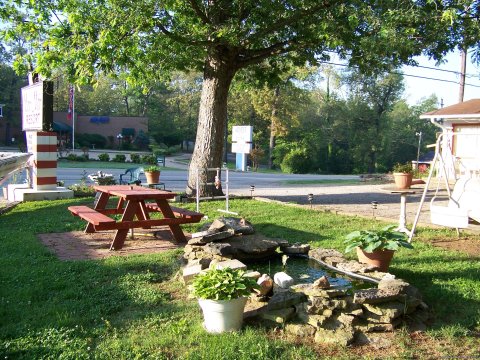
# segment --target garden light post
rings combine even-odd
[[[371,204],[373,213],[373,217],[375,217],[375,210],[376,210],[378,205],[378,201],[372,201]]]
[[[255,185],[251,184],[253,185],[250,185],[251,198],[252,197],[253,199],[253,193],[255,189]]]
[[[419,160],[420,152],[422,137],[422,132],[420,131],[421,132],[416,132],[416,134],[415,135],[419,137],[418,143],[417,156],[416,168],[418,171],[419,167]]]
[[[313,194],[311,193],[310,192],[307,196],[308,201],[310,205],[310,208],[313,208]]]

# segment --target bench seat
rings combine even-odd
[[[113,219],[87,206],[69,206],[68,209],[73,215],[78,216],[93,225],[97,230],[106,229],[111,229],[115,227],[116,221]]]
[[[175,216],[181,217],[181,218],[190,220],[193,222],[198,222],[203,218],[204,214],[196,212],[181,208],[174,207],[170,207],[173,212]],[[146,206],[150,211],[160,211],[160,210],[157,204],[153,203],[147,203]]]

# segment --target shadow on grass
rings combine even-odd
[[[459,253],[457,255],[439,250],[435,250],[430,254],[422,254],[421,258],[416,256],[399,258],[395,258],[391,271],[398,277],[406,280],[419,289],[423,296],[425,301],[433,311],[435,318],[434,328],[438,328],[449,325],[460,325],[472,329],[480,325],[480,295],[478,291],[480,275],[480,256],[474,257]]]
[[[171,291],[179,291],[164,286],[179,270],[178,251],[141,256],[115,257],[99,261],[60,261],[45,248],[36,237],[36,233],[55,232],[83,228],[83,222],[75,219],[66,208],[70,205],[82,203],[85,199],[66,201],[25,203],[0,217],[0,228],[10,230],[0,234],[0,266],[2,270],[0,277],[0,354],[10,358],[31,358],[54,357],[70,353],[71,358],[83,357],[77,354],[88,354],[87,348],[92,346],[105,335],[115,332],[124,333],[136,322],[154,318],[166,320],[184,315],[186,305],[172,298]],[[173,281],[173,287],[179,285]]]
[[[314,232],[306,231],[275,224],[269,223],[259,223],[255,225],[255,230],[260,233],[266,236],[270,237],[289,241],[291,243],[310,243],[314,239],[318,241],[326,240],[327,237]]]

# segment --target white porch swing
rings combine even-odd
[[[409,238],[411,243],[433,175],[437,168],[440,173],[437,182],[436,190],[430,202],[430,220],[432,224],[455,228],[459,234],[459,229],[467,228],[472,221],[480,222],[480,179],[478,166],[473,168],[462,162],[462,159],[456,158],[452,155],[448,156],[451,164],[447,165],[445,159],[445,149],[448,149],[450,154],[452,154],[450,142],[454,137],[467,136],[480,136],[480,134],[468,133],[446,133],[440,134],[435,145],[435,155],[430,168],[429,174],[414,221]],[[444,183],[448,198],[448,202],[439,203],[439,192],[442,181]],[[449,175],[455,180],[453,191],[450,188]],[[443,142],[446,142],[447,146],[443,147]]]

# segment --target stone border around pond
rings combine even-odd
[[[259,321],[267,325],[280,326],[288,333],[302,337],[309,336],[319,343],[345,345],[374,341],[374,333],[383,332],[391,332],[403,325],[407,326],[411,331],[424,331],[431,317],[429,307],[423,301],[420,292],[413,286],[389,273],[379,272],[376,268],[347,259],[337,250],[320,248],[309,250],[309,246],[304,244],[289,245],[285,240],[261,239],[260,249],[266,241],[268,250],[263,255],[276,254],[277,249],[290,256],[303,254],[328,268],[372,283],[372,288],[357,290],[344,287],[332,286],[327,281],[317,281],[312,284],[291,284],[283,273],[263,275],[259,280],[263,293],[250,296],[245,315],[246,322]],[[188,283],[198,274],[214,264],[218,267],[248,268],[235,256],[239,253],[243,256],[242,249],[245,241],[252,238],[240,235],[240,229],[251,234],[254,228],[243,219],[221,218],[197,235],[185,249],[184,257],[189,263],[183,270],[183,280]],[[259,278],[262,274],[252,272],[248,275]],[[239,241],[243,244],[238,250],[234,245]],[[265,284],[269,284],[270,288],[265,288]],[[270,275],[276,279],[275,284]]]

